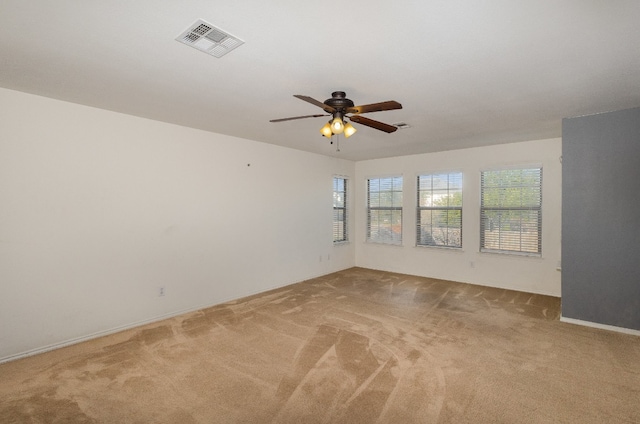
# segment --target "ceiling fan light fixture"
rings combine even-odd
[[[345,125],[340,115],[336,114],[336,115],[332,122],[331,123],[331,129],[334,134],[342,134],[345,128]]]
[[[352,123],[347,122],[344,126],[344,134],[345,138],[349,138],[352,135],[358,130],[350,124]]]
[[[333,134],[331,126],[331,121],[328,121],[320,130],[321,134],[326,137],[329,138],[331,138]]]

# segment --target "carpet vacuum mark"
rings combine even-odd
[[[561,304],[557,298],[398,274],[354,268],[40,355],[0,365],[0,423],[490,423],[640,423],[640,338],[558,322]]]

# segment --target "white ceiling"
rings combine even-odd
[[[640,0],[506,0],[500,1],[352,0],[348,1],[252,0],[221,1],[213,0],[2,0],[0,7],[0,86],[12,89],[153,119],[346,159],[359,160],[438,151],[561,136],[561,118],[640,106]],[[322,101],[339,89],[358,105],[390,100],[401,102],[403,110],[370,113],[365,116],[390,124],[404,121],[412,127],[389,134],[356,124],[359,133],[340,143],[340,152],[318,133],[325,120],[319,117],[270,124],[269,119],[321,113],[321,109],[293,97],[300,93]],[[246,41],[220,60],[175,41],[175,37],[200,18]]]

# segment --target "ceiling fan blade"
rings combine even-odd
[[[314,115],[309,115],[293,117],[283,118],[270,120],[269,122],[280,122],[292,120],[307,118],[311,118],[327,116],[329,115],[321,114],[316,114]]]
[[[398,109],[402,109],[402,105],[395,101],[386,101],[382,102],[370,104],[351,107],[346,109],[346,113],[357,113],[355,114],[364,113],[382,111]]]
[[[308,96],[302,95],[294,95],[294,97],[310,103],[323,109],[328,113],[333,113],[337,110],[336,109],[319,101]]]
[[[352,121],[381,131],[389,133],[395,132],[398,128],[395,126],[384,123],[367,118],[363,116],[357,115],[347,117]]]

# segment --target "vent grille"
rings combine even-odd
[[[404,129],[411,128],[411,125],[408,124],[404,122],[399,122],[391,124],[399,129]]]
[[[227,36],[226,34],[217,30],[212,30],[207,34],[205,36],[206,38],[214,42],[221,43]]]
[[[190,31],[193,33],[200,35],[204,35],[208,32],[211,31],[212,27],[208,25],[204,24],[200,24],[192,30]]]
[[[223,56],[244,43],[244,41],[202,20],[198,20],[192,25],[178,36],[176,40],[218,58]]]

